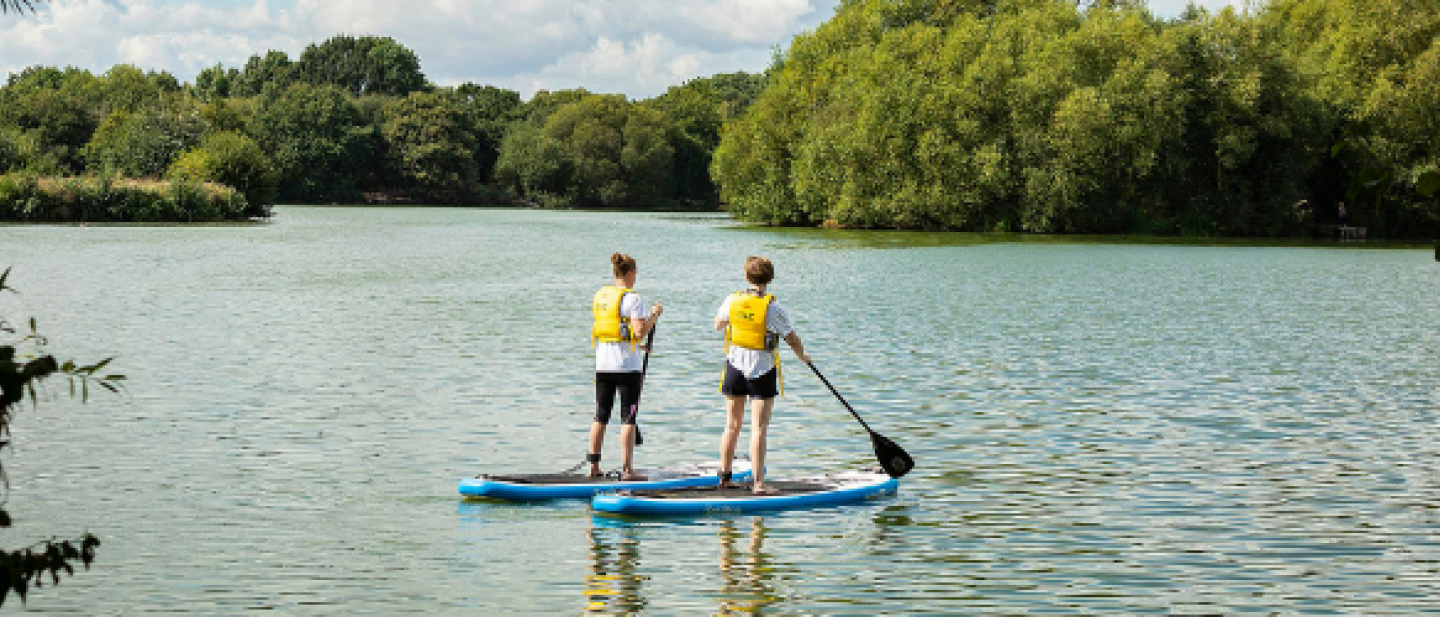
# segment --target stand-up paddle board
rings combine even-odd
[[[616,473],[593,478],[583,473],[527,474],[483,474],[473,479],[460,480],[459,493],[467,497],[482,497],[511,500],[537,500],[575,498],[589,498],[598,493],[623,489],[671,489],[689,487],[714,487],[718,485],[719,463],[706,463],[671,468],[647,470],[639,469],[637,473],[646,476],[646,480],[623,481]],[[733,481],[748,481],[751,475],[749,461],[736,460],[732,464]]]
[[[766,485],[780,490],[779,495],[755,495],[747,483],[738,488],[719,489],[714,486],[699,488],[644,489],[638,486],[626,486],[614,491],[597,494],[592,500],[592,507],[598,512],[619,514],[656,516],[673,515],[736,514],[817,507],[859,502],[894,495],[898,489],[898,480],[880,472],[858,471],[799,480],[767,480]]]

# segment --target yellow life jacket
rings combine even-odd
[[[766,328],[769,304],[775,299],[771,294],[761,297],[742,291],[735,293],[731,301],[729,313],[729,325],[726,330],[726,352],[730,345],[752,349],[773,351],[778,343],[778,336],[768,332]]]
[[[592,303],[592,311],[594,318],[591,342],[592,348],[597,341],[602,343],[617,342],[629,342],[633,347],[639,343],[631,329],[629,320],[622,317],[620,313],[624,296],[633,290],[612,285],[603,287],[595,293]]]
[[[727,353],[732,344],[738,347],[768,351],[772,352],[777,373],[778,394],[783,395],[783,374],[781,370],[780,354],[776,351],[780,335],[768,331],[767,326],[769,304],[774,301],[773,295],[757,296],[746,291],[740,291],[735,293],[731,301],[729,313],[729,323],[725,332],[725,349]],[[723,371],[721,383],[723,389]]]

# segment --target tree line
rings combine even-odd
[[[0,90],[0,172],[52,176],[98,175],[221,183],[236,188],[250,205],[250,216],[267,216],[271,203],[354,203],[362,200],[430,204],[521,203],[560,207],[717,208],[718,192],[707,172],[722,122],[738,116],[763,87],[764,75],[733,73],[691,80],[656,97],[640,101],[582,90],[542,91],[524,102],[518,92],[487,85],[438,86],[426,80],[416,53],[387,37],[337,36],[307,47],[297,60],[278,50],[252,56],[243,67],[214,66],[201,71],[190,85],[168,74],[120,64],[99,75],[75,68],[33,67],[11,76]]]
[[[770,70],[768,86],[743,117],[725,126],[712,171],[731,212],[745,220],[782,224],[1069,233],[1128,233],[1204,235],[1303,235],[1337,222],[1336,205],[1347,202],[1351,224],[1369,226],[1372,236],[1433,237],[1440,227],[1440,3],[1403,0],[1273,0],[1251,12],[1188,10],[1175,19],[1159,19],[1134,0],[844,0],[834,17],[812,32],[798,36]]]
[[[1347,202],[1351,223],[1369,227],[1372,236],[1430,237],[1440,225],[1440,4],[1407,0],[1272,0],[1246,13],[1191,8],[1173,20],[1155,17],[1137,0],[844,0],[830,21],[795,38],[763,74],[733,73],[695,79],[645,101],[581,90],[539,91],[527,102],[516,91],[471,83],[441,87],[427,81],[416,54],[390,38],[338,36],[307,47],[297,60],[278,50],[253,56],[241,67],[210,66],[187,85],[167,74],[119,64],[100,76],[73,68],[35,67],[11,76],[0,92],[0,171],[56,176],[96,174],[230,185],[244,196],[248,216],[267,216],[269,203],[387,202],[445,204],[516,203],[551,207],[726,208],[739,219],[774,224],[989,231],[1285,236],[1334,228],[1338,203]],[[172,198],[156,212],[193,211]]]

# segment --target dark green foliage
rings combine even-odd
[[[21,168],[25,162],[20,146],[21,132],[17,129],[10,127],[0,127],[0,174],[4,174]]]
[[[658,110],[664,116],[663,122],[671,126],[671,148],[674,154],[673,174],[676,197],[684,202],[712,207],[718,205],[719,195],[710,176],[712,154],[720,141],[720,129],[723,123],[740,116],[764,87],[765,76],[740,72],[695,79],[670,89],[663,95],[645,102],[644,106]]]
[[[50,585],[59,584],[62,573],[73,576],[76,572],[72,562],[78,561],[88,570],[90,565],[95,559],[95,553],[101,542],[94,535],[87,533],[77,540],[45,540],[30,548],[8,551],[0,551],[0,606],[2,606],[12,590],[23,602],[31,590],[43,588],[48,577]]]
[[[263,56],[257,54],[250,57],[243,68],[230,81],[229,92],[232,97],[248,97],[260,95],[265,92],[267,87],[274,93],[283,92],[293,80],[291,73],[292,62],[283,51],[270,50]]]
[[[627,101],[623,96],[582,94],[570,102],[550,107],[558,98],[548,98],[531,109],[528,120],[514,127],[502,145],[496,172],[497,182],[544,206],[656,207],[672,203],[674,188],[671,174],[674,157],[670,129],[659,112]]]
[[[270,155],[281,176],[281,197],[309,203],[352,200],[358,192],[356,169],[363,168],[365,160],[374,155],[376,127],[364,121],[352,98],[336,86],[318,86],[302,82],[294,84],[281,95],[267,104],[256,119],[255,131],[257,140]]]
[[[489,86],[482,86],[466,82],[449,92],[469,115],[475,141],[474,158],[480,180],[487,182],[493,178],[495,166],[499,156],[500,146],[511,125],[522,118],[523,103],[518,92]]]
[[[8,127],[19,132],[18,144],[26,168],[42,173],[59,174],[74,173],[84,169],[82,151],[97,126],[93,115],[87,111],[82,97],[67,90],[31,87],[23,82],[12,90],[7,86],[4,96],[0,96],[0,126]]]
[[[372,94],[403,96],[426,87],[427,82],[420,68],[419,58],[412,51],[390,38],[371,36],[354,37],[342,35],[328,39],[319,45],[309,44],[293,67],[291,76],[297,80],[316,85],[332,85],[343,89],[353,96]]]
[[[235,83],[239,78],[240,74],[238,70],[233,68],[227,69],[217,64],[200,71],[192,88],[195,97],[202,101],[209,102],[219,101],[231,96]]]
[[[432,92],[415,92],[386,106],[382,133],[387,150],[393,158],[403,184],[412,187],[415,197],[427,203],[462,203],[468,200],[481,178],[475,155],[477,139],[472,118],[455,98]]]
[[[541,91],[525,102],[516,91],[471,83],[450,88],[427,83],[414,53],[390,38],[338,36],[308,47],[297,61],[277,50],[252,56],[240,69],[216,65],[200,71],[193,85],[181,87],[172,76],[120,64],[100,76],[74,68],[33,67],[12,75],[0,92],[0,173],[19,171],[61,178],[85,172],[131,177],[160,175],[236,183],[250,205],[249,216],[266,216],[274,199],[302,203],[346,202],[362,199],[385,202],[451,204],[516,203],[519,191],[532,203],[556,206],[717,207],[719,195],[707,172],[722,124],[739,116],[764,87],[766,76],[735,73],[693,80],[654,100],[636,104],[621,97],[606,111],[595,100],[571,109],[566,120],[550,124],[551,115],[595,96],[583,90]],[[230,133],[252,139],[278,175],[274,194],[252,148],[226,149],[237,156],[223,166],[196,145],[211,133]],[[33,206],[3,206],[22,220],[61,220],[74,209],[38,192]],[[181,211],[175,208],[147,206],[126,212]],[[500,171],[502,151],[508,151],[509,168]],[[86,203],[85,212],[112,208]]]
[[[12,422],[27,396],[35,404],[37,384],[56,375],[68,376],[72,397],[78,389],[83,401],[87,399],[91,383],[115,393],[119,393],[124,375],[99,373],[112,361],[108,359],[86,366],[79,366],[69,361],[61,363],[45,351],[46,341],[36,330],[34,318],[28,324],[14,323],[17,316],[0,314],[0,334],[5,336],[6,344],[0,344],[0,451],[9,446]],[[0,550],[0,607],[12,591],[24,601],[31,590],[60,583],[62,573],[74,576],[74,562],[79,561],[87,570],[94,559],[100,541],[94,535],[87,533],[75,540],[47,539],[24,549]],[[8,267],[0,276],[0,294],[19,293],[5,284],[11,272]],[[7,510],[0,506],[0,528],[10,528],[13,522]],[[0,479],[8,489],[8,478],[0,465]]]

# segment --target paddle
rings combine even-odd
[[[636,402],[631,414],[632,419],[638,412],[638,408],[640,396],[643,391],[644,378],[648,369],[648,362],[651,348],[652,350],[656,327],[658,327],[658,323],[652,325],[648,333],[646,343],[646,349],[642,363],[642,370],[640,378],[640,384],[637,389]],[[637,421],[635,424],[635,445],[639,446],[643,444],[643,438]]]
[[[898,478],[903,476],[913,469],[914,461],[903,448],[871,429],[859,415],[812,363],[806,364],[867,431],[871,438],[875,454],[881,466],[887,474],[894,478]]]

